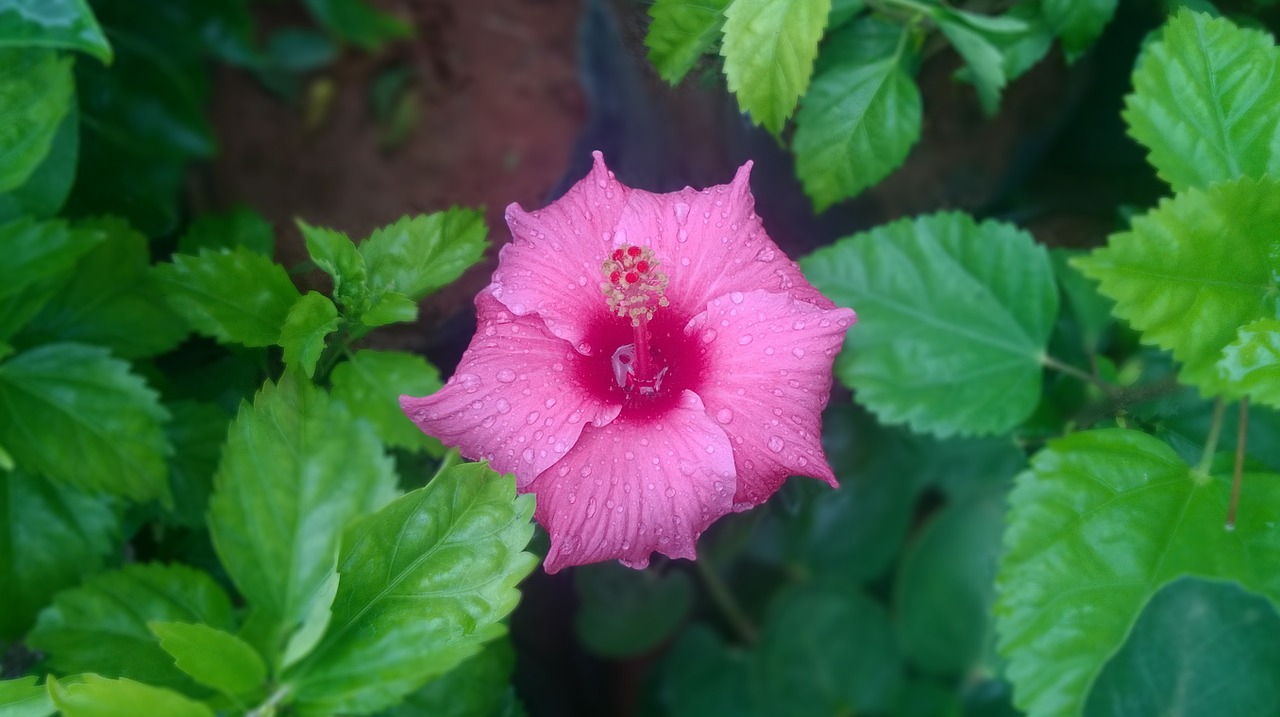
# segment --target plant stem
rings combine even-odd
[[[752,623],[716,571],[707,560],[693,560],[694,564],[713,601],[722,612],[744,643],[751,645],[756,643],[759,637],[757,628]]]
[[[1208,475],[1218,444],[1223,422],[1225,403],[1220,395],[1215,402],[1212,416],[1212,420],[1200,462],[1197,468],[1198,472],[1203,475]]]
[[[289,689],[287,685],[282,685],[273,692],[268,699],[257,707],[245,714],[245,717],[263,717],[274,712],[275,707],[289,694]]]
[[[1237,438],[1237,442],[1233,475],[1233,482],[1226,523],[1226,530],[1235,530],[1235,525],[1238,505],[1246,446],[1248,411],[1248,401],[1246,397],[1241,399]]]
[[[1043,365],[1098,387],[1105,393],[1109,395],[1114,395],[1120,391],[1121,387],[1106,381],[1097,376],[1065,363],[1044,353],[1041,358]]]

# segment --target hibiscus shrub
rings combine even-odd
[[[1269,33],[1183,8],[1146,41],[1122,115],[1170,194],[1092,251],[1049,250],[1016,225],[950,212],[892,221],[790,262],[754,213],[746,166],[728,185],[658,195],[622,185],[603,163],[549,207],[507,209],[514,239],[476,302],[478,331],[449,382],[420,355],[367,348],[371,331],[416,319],[419,302],[477,263],[489,244],[481,213],[460,207],[400,220],[359,239],[299,221],[309,261],[289,269],[275,262],[276,229],[249,209],[184,217],[180,193],[186,165],[214,151],[203,109],[209,59],[240,66],[288,98],[341,41],[368,48],[408,31],[402,23],[355,0],[306,0],[323,33],[287,28],[258,45],[246,1],[41,0],[0,6],[0,716],[520,715],[558,712],[663,715],[1270,715],[1280,710],[1280,311],[1280,55]],[[985,104],[1060,37],[1067,53],[1081,53],[1108,20],[1115,2],[1038,0],[993,18],[922,0],[657,0],[649,43],[660,71],[678,80],[722,34],[726,73],[743,109],[777,133],[818,65],[792,143],[810,196],[823,207],[877,181],[904,157],[919,130],[919,102],[908,72],[930,27],[960,52]],[[631,670],[619,695],[546,696],[536,678],[511,686],[516,670],[551,673],[549,641],[507,636],[523,588],[535,610],[570,601],[577,646]]]

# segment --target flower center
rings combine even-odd
[[[604,279],[600,286],[611,312],[624,319],[629,319],[633,330],[633,342],[619,347],[612,355],[611,362],[615,381],[619,387],[645,395],[657,394],[668,368],[661,356],[652,350],[649,323],[659,308],[669,306],[664,294],[668,281],[666,274],[659,269],[661,265],[651,248],[624,244],[614,250],[601,266]]]

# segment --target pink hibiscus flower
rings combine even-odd
[[[477,296],[478,330],[454,374],[440,391],[424,398],[401,397],[403,410],[423,431],[457,447],[467,459],[487,459],[497,471],[515,473],[519,490],[537,494],[536,518],[552,536],[545,570],[612,559],[640,569],[654,552],[693,560],[697,537],[718,517],[763,503],[791,475],[808,475],[837,485],[820,444],[820,415],[829,398],[832,362],[855,315],[823,297],[766,234],[754,211],[746,164],[729,185],[659,194],[628,188],[616,180],[597,151],[593,171],[563,197],[541,211],[526,212],[513,203],[505,212],[514,240],[502,249],[492,283]]]

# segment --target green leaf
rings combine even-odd
[[[259,625],[265,625],[262,642],[254,644],[270,661],[277,664],[287,636],[309,613],[314,596],[334,568],[343,527],[356,516],[384,504],[394,488],[395,470],[371,428],[353,418],[346,408],[306,381],[287,377],[279,386],[267,383],[255,398],[252,406],[244,403],[231,427],[217,475],[209,513],[211,536],[225,569],[247,600]]]
[[[757,710],[752,695],[749,656],[738,650],[730,649],[716,633],[704,625],[696,624],[682,633],[676,644],[667,654],[661,666],[660,679],[656,681],[657,697],[670,717],[765,717],[767,713]]]
[[[86,674],[60,680],[50,676],[47,683],[50,696],[64,717],[133,717],[139,715],[163,715],[167,717],[214,717],[214,712],[208,707],[171,690],[126,679],[110,679],[94,674]]]
[[[1182,578],[1160,589],[1149,601],[1121,650],[1109,660],[1093,687],[1084,712],[1091,717],[1127,717],[1131,715],[1178,715],[1182,717],[1215,717],[1219,715],[1259,715],[1280,713],[1280,687],[1274,678],[1280,661],[1280,617],[1274,604],[1231,583]]]
[[[1253,401],[1280,409],[1280,321],[1273,319],[1261,319],[1239,328],[1238,339],[1227,346],[1218,364],[1219,373],[1223,381],[1228,382],[1233,393],[1237,392],[1246,393]]]
[[[307,73],[321,69],[331,64],[338,57],[338,48],[328,36],[313,30],[301,28],[283,28],[272,33],[268,39],[266,50],[270,66],[274,69],[290,73]]]
[[[108,65],[112,60],[112,51],[86,0],[15,0],[0,6],[0,47],[37,47],[79,50],[90,54]]]
[[[280,663],[281,669],[287,668],[309,654],[322,638],[332,617],[332,606],[340,581],[337,571],[330,573],[314,594],[306,616],[296,631],[290,636]]]
[[[168,461],[170,484],[174,499],[174,508],[170,516],[174,523],[191,528],[202,528],[205,524],[209,497],[212,491],[213,478],[228,430],[230,416],[216,405],[193,401],[176,401],[165,405],[173,417],[166,427],[166,434],[174,450]]]
[[[335,299],[350,313],[357,316],[364,311],[369,298],[368,275],[364,258],[346,234],[331,229],[310,226],[298,219],[297,224],[302,234],[309,254],[316,265],[333,279]]]
[[[676,570],[661,574],[654,570],[635,571],[615,562],[597,565],[583,566],[574,572],[574,583],[581,603],[573,625],[579,641],[590,650],[605,657],[628,657],[645,653],[667,639],[684,620],[693,607],[694,589],[691,581],[686,573]]]
[[[894,612],[898,619],[900,641],[904,654],[923,670],[939,674],[968,675],[979,664],[991,639],[992,627],[989,617],[995,598],[994,580],[1000,553],[1006,490],[998,489],[947,506],[932,518],[904,553],[894,588]]]
[[[232,627],[231,604],[226,594],[207,574],[184,565],[136,564],[87,578],[81,586],[59,593],[52,606],[42,612],[27,641],[31,647],[50,653],[48,664],[61,673],[94,672],[110,677],[124,677],[200,694],[200,690],[177,666],[146,625],[150,621],[170,621],[207,624],[224,630]]]
[[[780,598],[768,614],[754,658],[751,686],[760,698],[761,714],[801,717],[882,712],[894,703],[903,675],[891,624],[883,607],[859,591],[815,585],[794,589]]]
[[[80,116],[74,96],[54,135],[49,152],[22,185],[7,193],[0,193],[0,223],[11,221],[23,215],[27,215],[39,218],[50,218],[57,214],[67,199],[75,179],[79,156]]]
[[[403,703],[385,713],[385,717],[498,717],[507,702],[511,699],[509,684],[515,665],[516,655],[509,639],[498,639],[487,644],[482,651],[410,695]]]
[[[297,300],[286,317],[279,341],[284,350],[284,359],[287,365],[301,369],[309,379],[314,375],[316,365],[326,345],[327,336],[338,329],[340,321],[337,309],[329,298],[312,290]]]
[[[38,283],[55,277],[69,270],[84,253],[106,238],[104,233],[90,230],[70,229],[61,221],[38,222],[25,218],[0,226],[0,243],[4,248],[4,262],[0,262],[0,299],[9,298]],[[7,331],[0,333],[8,337],[20,327],[6,323]]]
[[[398,292],[387,292],[380,295],[374,304],[366,311],[359,315],[359,322],[370,328],[396,323],[414,322],[418,316],[418,304],[407,296]]]
[[[266,667],[252,647],[231,633],[207,625],[178,622],[151,621],[146,624],[165,651],[174,658],[177,667],[192,677],[195,681],[232,697],[250,692],[261,687],[267,676]]]
[[[729,89],[737,96],[740,109],[750,114],[753,122],[776,134],[780,133],[798,100],[807,90],[832,0],[734,0],[726,10],[721,55],[725,58],[724,67]]]
[[[830,31],[839,27],[863,12],[866,8],[866,0],[832,0],[826,28]]]
[[[1148,158],[1159,174],[1176,192],[1191,187],[1208,189],[1213,183],[1245,177],[1260,177],[1280,174],[1280,104],[1273,99],[1280,95],[1280,56],[1270,35],[1254,29],[1240,29],[1226,19],[1215,19],[1183,9],[1165,25],[1159,40],[1150,44],[1141,55],[1133,76],[1135,92],[1127,97],[1123,114],[1132,137],[1151,150]]]
[[[647,13],[652,19],[645,39],[649,58],[663,79],[672,85],[677,85],[715,43],[725,21],[724,12],[732,0],[656,0]]]
[[[1118,0],[1041,0],[1041,8],[1046,19],[1062,39],[1064,48],[1070,57],[1079,55],[1089,48],[1100,35],[1115,13]]]
[[[858,401],[889,423],[903,423],[944,437],[953,434],[994,434],[1007,432],[1031,414],[1038,402],[1042,380],[1041,359],[1057,313],[1058,298],[1047,253],[1026,234],[1011,225],[990,221],[978,223],[964,214],[944,213],[895,222],[842,240],[800,261],[806,277],[838,304],[857,309],[861,321],[850,334],[849,347],[837,358],[836,371],[841,381],[857,391]]]
[[[455,280],[469,267],[479,261],[487,245],[487,229],[482,211],[454,207],[443,212],[404,218],[389,226],[376,230],[358,246],[367,267],[370,286],[376,292],[400,292],[415,301]]]
[[[983,31],[974,28],[971,15],[963,16],[947,8],[941,8],[934,14],[938,27],[967,64],[966,78],[972,81],[976,88],[982,108],[990,115],[995,114],[999,107],[1001,93],[1008,80],[1005,72],[1006,60],[998,47]]]
[[[195,330],[225,343],[239,343],[249,346],[268,346],[277,344],[290,309],[300,296],[285,270],[265,256],[241,246],[216,252],[202,248],[198,256],[175,255],[173,263],[156,265],[155,274],[170,305],[188,321]]]
[[[1225,347],[1237,339],[1239,328],[1260,318],[1275,317],[1280,260],[1273,228],[1280,224],[1280,178],[1257,181],[1245,179],[1215,185],[1205,192],[1192,188],[1160,203],[1156,209],[1133,220],[1131,231],[1112,235],[1107,246],[1073,262],[1085,275],[1100,282],[1100,293],[1116,301],[1113,313],[1140,331],[1142,341],[1172,351],[1175,358],[1183,363],[1179,378],[1209,394],[1220,392],[1226,387],[1216,367]]]
[[[499,621],[513,609],[520,598],[515,586],[535,567],[538,558],[522,551],[532,534],[533,496],[516,496],[514,478],[499,476],[482,464],[461,464],[436,477],[426,487],[410,492],[349,528],[344,539],[340,571],[342,577],[327,635],[311,655],[285,674],[285,681],[295,687],[296,706],[301,715],[372,711],[392,704],[433,677],[443,674],[506,631]]]
[[[398,18],[376,9],[365,0],[305,0],[306,4],[318,21],[338,37],[369,50],[377,49],[388,41],[412,36],[412,27]]]
[[[72,105],[74,90],[71,68],[73,60],[52,50],[30,49],[10,49],[0,47],[0,192],[11,191],[26,182],[48,154],[61,121]]]
[[[1103,339],[1115,323],[1111,313],[1113,303],[1099,294],[1096,283],[1089,280],[1070,263],[1087,252],[1053,248],[1050,253],[1054,271],[1063,298],[1078,327],[1083,350],[1090,354],[1096,353],[1101,349]]]
[[[223,249],[232,250],[238,247],[243,247],[268,257],[273,255],[275,242],[273,226],[257,212],[247,207],[239,207],[224,213],[202,215],[192,223],[178,241],[178,253],[196,255],[202,249],[209,249],[216,252]]]
[[[81,577],[102,567],[108,554],[115,552],[119,542],[119,526],[115,511],[103,498],[87,495],[69,486],[56,484],[19,469],[12,471],[0,471],[0,604],[7,606],[0,614],[0,639],[16,639],[33,624],[39,610],[48,604],[54,594],[78,583]]]
[[[103,491],[140,500],[169,498],[164,458],[171,451],[161,426],[169,418],[154,392],[120,360],[112,358],[105,349],[69,343],[47,345],[19,354],[0,365],[0,444],[9,448],[18,464],[45,474],[48,478],[91,490]]]
[[[420,356],[402,352],[383,352],[366,349],[357,352],[350,360],[339,364],[331,374],[332,396],[345,403],[356,416],[368,420],[376,429],[379,437],[389,446],[415,450],[426,450],[436,455],[442,450],[439,441],[427,436],[408,419],[400,408],[399,399],[400,395],[430,395],[443,386],[437,369]]]
[[[1109,657],[1117,651],[1158,588],[1181,575],[1233,580],[1274,600],[1280,597],[1280,573],[1273,569],[1280,557],[1276,523],[1280,518],[1280,475],[1249,474],[1244,475],[1235,531],[1223,529],[1231,490],[1231,475],[1206,476],[1191,470],[1165,443],[1137,431],[1113,429],[1075,433],[1052,443],[1033,458],[1032,470],[1020,476],[1011,496],[1004,555],[998,576],[997,627],[1000,653],[1008,659],[1006,673],[1015,688],[1015,703],[1033,717],[1080,714],[1088,692]]]
[[[47,303],[18,338],[30,345],[66,341],[106,346],[123,358],[144,358],[168,351],[178,345],[188,334],[186,323],[166,306],[151,273],[150,251],[147,238],[117,218],[102,218],[83,223],[76,228],[105,235],[106,239],[81,257],[53,299]]]
[[[837,202],[855,196],[884,178],[902,163],[921,135],[921,99],[917,86],[904,66],[900,48],[891,45],[874,55],[849,53],[843,49],[864,40],[863,35],[880,32],[884,23],[869,18],[851,24],[831,38],[826,47],[845,56],[838,62],[821,61],[810,91],[801,100],[792,147],[796,155],[796,172],[819,212]]]
[[[36,684],[37,680],[35,676],[0,681],[0,715],[7,717],[49,717],[57,711],[45,686]]]

